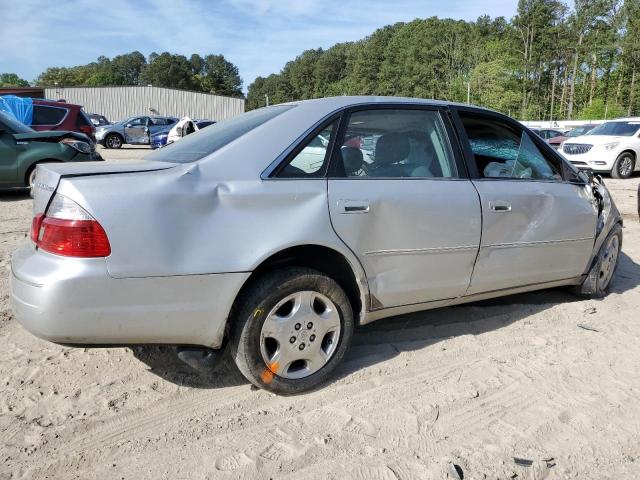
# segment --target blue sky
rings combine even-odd
[[[483,14],[510,17],[515,15],[517,0],[487,0],[480,2],[469,0],[254,0],[136,0],[0,0],[3,21],[0,30],[0,72],[13,72],[30,81],[49,66],[70,66],[87,63],[102,55],[110,57],[138,49],[144,54],[166,51],[188,55],[193,54],[221,53],[238,66],[246,88],[256,76],[278,72],[284,64],[306,49],[321,47],[326,48],[336,43],[360,39],[382,26],[397,22],[433,16],[472,20]]]

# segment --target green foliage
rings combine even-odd
[[[592,104],[585,107],[580,113],[579,118],[583,120],[608,119],[624,116],[625,112],[623,107],[617,104],[613,103],[606,104],[602,98],[598,98],[593,100]]]
[[[0,87],[30,87],[29,82],[21,78],[15,73],[0,73]]]
[[[409,96],[466,102],[468,89],[471,102],[526,119],[595,118],[594,113],[611,118],[618,115],[640,115],[640,0],[519,0],[517,13],[513,19],[481,17],[472,22],[432,17],[383,27],[360,41],[335,45],[327,50],[308,50],[286,64],[282,71],[265,78],[260,76],[248,87],[247,108],[251,109],[266,105],[266,95],[272,103],[340,94]]]
[[[101,86],[124,85],[150,85],[173,88],[186,89],[231,96],[242,97],[242,82],[236,66],[220,55],[208,55],[203,58],[195,54],[188,59],[184,56],[167,52],[150,54],[148,60],[138,50],[130,53],[116,56],[112,59],[103,56],[86,65],[70,67],[51,67],[39,75],[35,83],[41,86]]]

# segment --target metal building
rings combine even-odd
[[[184,90],[149,86],[112,86],[110,87],[45,87],[45,97],[54,100],[63,99],[70,103],[83,105],[85,112],[105,115],[111,121],[116,121],[138,115],[161,115],[181,117],[186,116],[195,119],[210,119],[218,121],[244,113],[244,100],[240,99]]]

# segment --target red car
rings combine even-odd
[[[82,106],[64,102],[41,99],[33,99],[33,118],[30,127],[37,131],[52,130],[60,130],[77,132],[86,134],[95,144],[95,128],[89,118],[82,109]]]
[[[548,139],[548,143],[557,150],[559,150],[561,144],[568,139],[574,137],[580,136],[585,134],[589,131],[596,127],[598,125],[583,125],[574,128],[564,135],[556,136],[552,138]]]

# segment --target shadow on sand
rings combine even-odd
[[[451,337],[480,334],[502,328],[548,309],[559,303],[577,302],[582,300],[565,289],[551,289],[509,296],[463,305],[421,312],[385,319],[357,328],[349,352],[334,378],[341,378],[359,370],[390,359],[402,352],[427,348]],[[210,373],[201,373],[182,363],[176,356],[175,348],[167,346],[142,346],[133,348],[134,356],[147,365],[155,374],[172,383],[195,388],[218,388],[239,385],[248,383],[235,367],[227,349],[217,367]],[[611,286],[611,294],[621,294],[640,285],[640,267],[626,254],[622,253],[616,276]]]

